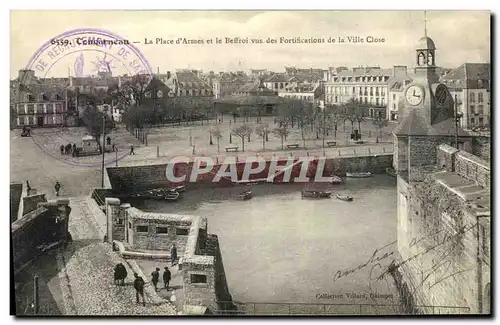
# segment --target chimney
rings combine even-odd
[[[407,66],[394,66],[393,69],[393,76],[396,77],[402,77],[407,76]]]
[[[167,80],[170,79],[171,75],[171,72],[169,71],[167,71]]]

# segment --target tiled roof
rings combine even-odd
[[[36,98],[38,96],[43,94],[46,100],[53,99],[53,96],[58,95],[64,98],[66,89],[67,88],[59,85],[50,85],[39,84],[35,85],[28,85],[30,86],[22,85],[20,87],[20,92],[27,93]]]
[[[263,81],[266,82],[288,82],[290,78],[291,77],[283,73],[276,73],[269,76],[266,76]]]
[[[447,74],[442,78],[445,80],[454,80],[458,79],[463,80],[467,79],[468,80],[490,80],[490,70],[491,68],[489,63],[465,63],[460,66]]]
[[[117,78],[109,78],[89,77],[73,77],[71,82],[74,87],[79,86],[103,87],[107,87],[111,85],[112,84],[117,84],[118,82]]]
[[[355,68],[351,70],[343,70],[338,73],[338,76],[342,77],[343,76],[391,76],[392,74],[392,69],[370,68]]]
[[[146,91],[148,91],[152,89],[161,89],[168,90],[167,92],[171,90],[166,84],[157,78],[155,77],[153,77],[151,81],[148,84],[145,90]]]
[[[179,89],[185,90],[192,89],[211,89],[211,87],[206,83],[195,75],[192,71],[188,70],[180,70],[175,73],[178,83]]]

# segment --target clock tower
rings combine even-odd
[[[445,84],[440,83],[439,77],[436,71],[436,47],[434,41],[426,33],[417,43],[415,54],[415,75],[412,81],[405,87],[401,99],[399,116],[403,119],[393,132],[395,145],[393,165],[399,176],[407,182],[420,180],[426,174],[425,169],[436,164],[437,146],[443,142],[455,146],[454,142],[457,136],[470,136],[462,130],[457,128],[455,121],[454,102],[451,94]]]

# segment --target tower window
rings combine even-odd
[[[417,62],[418,66],[423,66],[425,63],[425,54],[422,52],[421,51],[418,55],[418,60]]]
[[[428,57],[427,64],[431,66],[434,65],[434,60],[432,52],[429,51],[428,53]]]

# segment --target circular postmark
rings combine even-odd
[[[30,125],[43,126],[53,126],[54,128],[34,132],[33,140],[38,147],[48,154],[64,163],[76,166],[91,167],[101,166],[102,160],[95,157],[73,157],[62,150],[61,146],[75,144],[80,148],[84,134],[79,130],[64,131],[54,127],[69,124],[76,124],[81,107],[87,103],[81,98],[90,92],[105,94],[111,86],[119,88],[126,83],[132,87],[140,79],[143,85],[150,81],[153,73],[149,63],[132,41],[105,30],[95,28],[72,29],[48,39],[36,52],[19,74],[19,84],[28,89],[28,102],[35,103],[31,105],[27,104],[25,110]],[[119,150],[105,155],[105,165],[111,165],[128,155],[128,145],[125,141],[116,145]],[[113,115],[113,106],[106,114]]]

